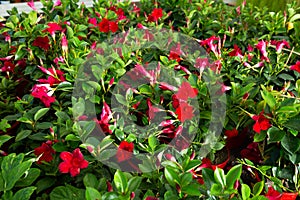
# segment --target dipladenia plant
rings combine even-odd
[[[300,125],[300,45],[300,24],[299,9],[290,3],[285,12],[269,12],[267,8],[261,9],[244,1],[240,6],[231,7],[220,1],[203,0],[189,1],[159,1],[121,2],[98,0],[90,7],[75,1],[42,1],[42,12],[37,11],[34,0],[27,3],[33,9],[28,13],[20,13],[15,8],[9,12],[9,17],[0,19],[0,117],[0,160],[1,164],[0,183],[0,199],[131,199],[140,200],[183,199],[271,199],[286,200],[299,198],[300,178]]]

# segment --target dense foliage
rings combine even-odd
[[[295,4],[289,4],[286,11],[275,13],[244,2],[238,7],[230,7],[220,1],[204,0],[176,0],[142,1],[138,3],[108,1],[104,0],[95,1],[93,7],[78,5],[77,1],[59,0],[55,2],[43,1],[43,13],[37,13],[33,2],[28,3],[33,10],[29,13],[20,13],[14,8],[7,19],[0,19],[0,65],[1,69],[0,98],[0,138],[1,156],[0,191],[1,199],[106,199],[144,199],[148,200],[167,199],[297,199],[300,188],[300,15]]]

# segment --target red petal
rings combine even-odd
[[[68,173],[70,169],[71,165],[69,164],[71,163],[64,162],[60,163],[58,167],[60,172],[63,173]]]
[[[71,162],[71,161],[73,157],[73,155],[69,152],[63,152],[60,154],[60,158],[65,161],[70,162]]]
[[[73,177],[77,176],[80,172],[80,168],[70,168],[70,173],[72,177]]]

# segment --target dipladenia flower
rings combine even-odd
[[[115,32],[118,30],[118,26],[117,22],[109,21],[108,19],[104,18],[103,18],[101,22],[98,25],[100,32],[108,33],[110,31],[114,33]]]
[[[66,151],[61,153],[60,156],[60,157],[63,161],[64,162],[60,163],[58,167],[60,172],[63,173],[70,173],[72,177],[74,177],[80,174],[80,170],[88,167],[88,161],[84,159],[84,157],[79,148],[77,148],[71,153]]]
[[[178,99],[186,101],[189,98],[193,98],[197,97],[198,91],[197,89],[191,87],[191,86],[188,82],[184,81],[179,88],[177,94],[176,92],[176,96]]]
[[[50,86],[50,84],[36,84],[32,89],[31,95],[36,98],[38,98],[43,102],[46,107],[50,107],[50,104],[54,102],[55,102],[55,97],[52,97],[52,95],[54,91]]]
[[[46,79],[38,79],[38,82],[43,83],[51,84],[49,85],[52,86],[56,84],[58,84],[65,81],[66,80],[63,75],[65,74],[62,71],[58,70],[56,70],[52,65],[52,68],[47,69],[41,66],[38,66],[41,70],[42,71],[48,75],[50,76]]]
[[[42,145],[41,146],[34,149],[34,153],[36,156],[40,156],[38,160],[37,159],[37,164],[42,164],[42,161],[47,162],[51,162],[53,159],[53,155],[55,154],[55,150],[52,147],[52,143],[49,139],[49,141],[42,143]]]
[[[297,61],[296,64],[291,66],[290,69],[293,70],[298,71],[296,72],[300,73],[300,61]]]
[[[273,40],[272,39],[271,44],[276,46],[276,50],[278,54],[281,53],[282,49],[285,47],[290,48],[290,47],[289,43],[285,40],[277,41]]]
[[[49,36],[45,36],[43,37],[39,36],[33,41],[32,46],[35,46],[40,48],[46,51],[48,51],[50,47],[50,41],[48,37]]]
[[[256,115],[252,116],[252,119],[255,120],[255,125],[254,123],[253,129],[256,133],[260,133],[261,131],[268,130],[271,126],[270,121],[269,123],[269,119],[267,119],[264,115],[264,111],[263,111],[258,115]]]
[[[240,58],[241,59],[243,59],[243,57],[241,49],[235,44],[234,45],[234,50],[233,50],[227,55],[232,56],[236,56]]]
[[[131,159],[133,153],[134,145],[132,142],[122,141],[119,146],[116,154],[116,159],[117,157],[118,162],[121,162]]]
[[[103,102],[103,106],[102,111],[100,116],[100,120],[96,120],[96,121],[100,126],[103,132],[106,133],[112,134],[112,132],[109,128],[109,123],[112,118],[112,112],[110,108],[106,102]]]
[[[55,40],[55,32],[57,31],[61,31],[62,29],[62,28],[58,23],[52,22],[50,22],[46,25],[48,25],[48,28],[45,29],[44,32],[49,32],[54,40]]]
[[[68,53],[68,41],[65,34],[63,32],[62,34],[62,40],[61,41],[63,53],[66,57]]]
[[[266,49],[268,42],[266,41],[261,40],[256,46],[260,51],[262,55],[262,60],[266,60],[266,62],[270,62],[269,57],[268,59],[268,54],[266,50]]]
[[[154,8],[150,15],[148,17],[148,21],[151,22],[156,22],[161,18],[162,18],[163,15],[162,8]]]
[[[31,1],[27,2],[27,5],[34,10],[37,11],[37,9],[34,4],[34,0],[29,0]]]

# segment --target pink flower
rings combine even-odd
[[[70,173],[72,177],[74,177],[80,174],[80,170],[88,167],[89,162],[85,160],[79,148],[77,148],[71,153],[66,151],[61,153],[60,156],[60,157],[63,161],[64,162],[60,163],[58,167],[60,172],[63,173]]]
[[[211,37],[201,41],[200,44],[201,46],[205,46],[209,47],[207,49],[208,54],[211,50],[214,53],[217,58],[219,58],[221,55],[220,49],[216,48],[218,47],[218,44],[215,44],[214,41],[216,41],[220,42],[220,38],[215,36],[211,36]]]
[[[293,70],[298,71],[296,72],[300,73],[300,61],[297,61],[296,64],[291,66],[290,69]]]
[[[261,40],[256,46],[260,51],[262,55],[262,60],[266,60],[266,62],[270,62],[269,57],[268,59],[268,54],[266,50],[266,49],[268,42],[266,41]]]
[[[175,112],[178,116],[178,118],[182,123],[193,118],[194,116],[193,111],[194,111],[193,107],[188,104],[189,103],[184,102],[180,102],[178,107]]]
[[[188,82],[184,81],[181,85],[176,94],[176,97],[180,100],[186,101],[189,98],[193,98],[197,97],[198,92],[197,89],[191,87],[191,86]]]
[[[45,67],[38,66],[42,71],[48,75],[49,75],[48,79],[39,79],[38,81],[41,83],[46,83],[51,85],[49,86],[52,86],[56,84],[58,84],[64,81],[65,81],[64,74],[62,71],[58,70],[57,70],[53,67],[49,69],[43,68]]]
[[[176,87],[169,84],[165,82],[160,82],[159,84],[159,88],[163,90],[177,91],[177,88]]]
[[[53,91],[50,85],[44,84],[35,85],[34,86],[32,89],[32,91],[31,95],[36,98],[38,98],[43,102],[46,107],[50,107],[50,104],[54,102],[55,102],[55,97],[52,97]]]
[[[109,123],[112,118],[112,112],[110,108],[106,102],[103,102],[103,106],[102,111],[100,116],[100,120],[96,120],[96,121],[100,126],[103,132],[106,133],[112,134],[112,132],[109,128]]]
[[[61,55],[60,57],[56,57],[53,61],[57,66],[59,66],[58,63],[59,62],[64,63],[65,62],[63,57]]]
[[[146,30],[148,28],[144,26],[140,23],[139,23],[135,26],[139,29],[141,29]]]
[[[271,43],[272,45],[276,45],[276,49],[277,53],[281,53],[282,49],[285,47],[290,48],[290,47],[289,43],[285,40],[279,41],[272,40]]]
[[[205,68],[211,67],[210,66],[209,59],[207,58],[196,58],[195,68],[201,69],[200,70],[200,72],[203,72]]]
[[[31,1],[27,2],[27,5],[34,10],[37,11],[37,9],[34,4],[34,0],[29,0]]]
[[[94,25],[92,26],[97,27],[97,19],[95,18],[89,18],[88,21],[88,23]]]
[[[181,56],[183,52],[182,52],[180,43],[177,43],[176,46],[171,47],[169,57],[170,60],[176,60],[178,63],[181,59],[180,56]]]
[[[117,157],[118,162],[121,162],[131,159],[133,152],[132,154],[134,147],[134,145],[131,141],[130,143],[126,141],[122,141],[119,146],[116,154],[116,159]]]
[[[254,123],[253,130],[257,133],[259,133],[263,130],[268,130],[271,126],[270,121],[269,123],[269,119],[267,119],[264,115],[264,111],[263,111],[258,115],[256,115],[252,116],[252,119],[255,120],[255,125]]]
[[[62,45],[62,49],[65,54],[67,54],[68,50],[68,41],[65,34],[63,32],[62,37],[61,43]]]

